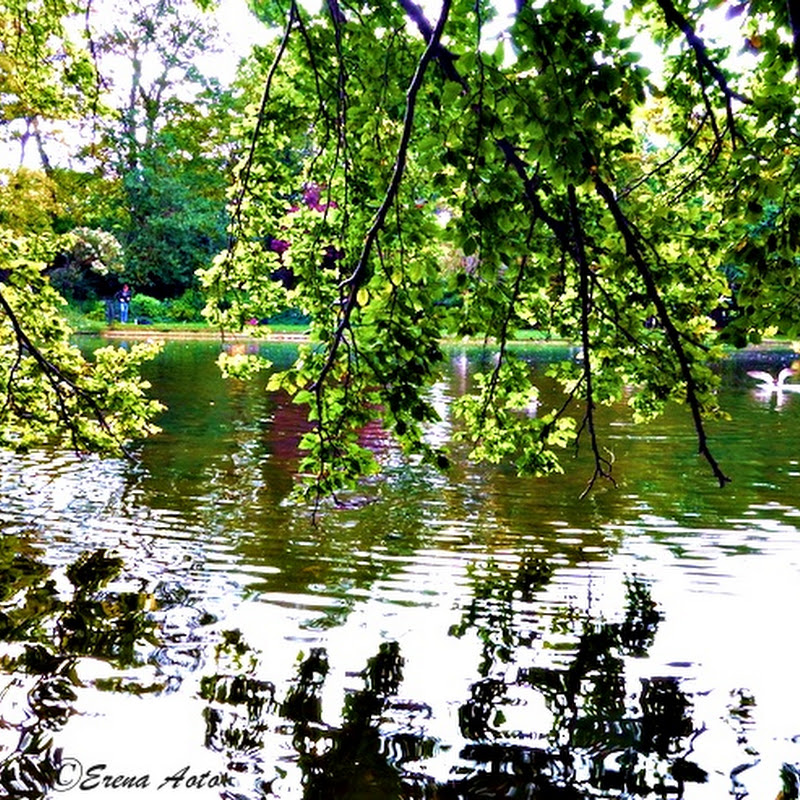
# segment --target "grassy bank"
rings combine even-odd
[[[69,306],[63,315],[77,335],[107,336],[111,338],[164,336],[179,338],[216,338],[220,336],[220,331],[204,322],[181,322],[175,321],[140,324],[133,322],[124,324],[117,322],[109,324],[104,320],[97,320],[84,315]],[[277,323],[244,329],[236,332],[226,332],[225,336],[241,338],[280,336],[295,338],[302,337],[307,330],[307,325],[288,323]]]
[[[69,306],[65,312],[65,317],[76,334],[102,336],[112,338],[152,337],[162,335],[166,338],[218,338],[221,334],[220,330],[211,326],[204,322],[153,322],[145,325],[133,322],[125,324],[117,322],[109,324],[103,320],[95,319],[81,314]],[[276,322],[257,326],[247,326],[239,331],[225,332],[225,336],[231,338],[271,338],[302,339],[308,332],[308,324],[285,322]],[[517,333],[514,340],[521,343],[552,342],[544,333],[532,330],[522,330]]]

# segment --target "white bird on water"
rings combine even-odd
[[[778,374],[777,378],[768,372],[757,370],[748,371],[747,375],[762,382],[758,389],[763,392],[768,393],[776,392],[780,393],[788,391],[791,392],[800,392],[800,384],[787,384],[786,380],[795,373],[791,368],[783,368]]]

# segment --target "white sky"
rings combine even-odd
[[[224,85],[233,79],[238,61],[249,52],[253,45],[266,43],[270,37],[267,28],[252,15],[247,7],[246,0],[221,0],[218,15],[221,34],[231,47],[225,52],[214,56],[214,73]]]
[[[221,0],[217,14],[222,45],[219,53],[208,53],[204,58],[204,64],[197,64],[203,74],[215,77],[224,85],[230,83],[234,77],[239,60],[248,53],[253,45],[267,42],[270,33],[249,11],[245,0]],[[47,149],[49,157],[58,164],[67,165],[70,160],[70,155],[80,144],[80,135],[67,123],[43,124],[40,128],[48,134]],[[0,169],[14,169],[20,166],[21,148],[17,141],[7,145],[0,141]],[[31,139],[26,146],[22,165],[37,170],[41,165],[35,141]],[[119,67],[110,64],[111,59],[106,58],[105,68],[119,75],[125,68],[123,60]],[[74,35],[78,40],[83,34],[83,17],[76,21]],[[20,122],[8,127],[19,136],[25,129],[24,123]],[[96,4],[95,9],[110,9],[113,14],[115,3],[109,3],[104,6]],[[120,88],[123,94],[129,90],[123,77]]]
[[[249,12],[245,0],[221,0],[217,15],[223,47],[221,52],[206,54],[203,65],[198,65],[203,73],[217,77],[224,86],[233,79],[239,60],[250,51],[253,44],[266,42],[272,34]],[[705,36],[712,34],[719,39],[732,45],[732,57],[739,59],[746,58],[738,54],[745,35],[740,26],[745,16],[729,19],[727,15],[728,3],[722,3],[720,7],[708,13],[704,24],[697,32]],[[70,151],[75,149],[75,134],[69,132],[69,126],[62,126],[64,143],[60,148],[53,143],[49,144],[51,158],[61,163],[68,162]],[[643,36],[638,44],[642,55],[642,63],[650,69],[654,76],[660,72],[662,57],[660,51],[648,44]],[[503,29],[514,8],[513,0],[497,0],[498,16],[493,26],[495,35]],[[12,168],[19,166],[20,154],[19,144],[8,147],[0,147],[0,168]],[[25,153],[25,166],[37,169],[40,165],[35,143],[30,140]],[[622,21],[625,5],[621,0],[612,4],[609,14],[612,18]],[[425,0],[424,4],[432,20],[437,16],[439,0]],[[116,3],[112,2],[98,8],[114,9]],[[312,6],[320,0],[305,0],[304,5]]]

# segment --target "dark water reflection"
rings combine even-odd
[[[589,466],[583,453],[567,463],[567,474],[544,481],[457,460],[447,476],[405,463],[378,429],[367,432],[388,473],[313,526],[307,512],[287,503],[304,419],[295,406],[255,385],[221,381],[214,363],[220,345],[172,343],[151,370],[151,379],[169,408],[161,423],[165,432],[142,446],[138,463],[58,455],[2,456],[0,520],[4,534],[0,568],[0,666],[0,755],[10,796],[42,796],[42,786],[80,774],[71,794],[161,796],[350,798],[443,797],[775,797],[782,787],[791,798],[800,754],[800,696],[795,675],[794,613],[800,606],[798,508],[800,395],[760,397],[744,373],[756,363],[739,359],[726,363],[723,402],[734,418],[711,426],[716,453],[735,481],[721,492],[698,460],[687,413],[677,407],[656,423],[635,427],[619,408],[601,411],[604,438],[616,455],[617,489],[604,485],[579,502]],[[443,420],[430,435],[446,441],[453,430],[447,402],[467,386],[481,354],[453,350],[449,375],[435,390]],[[76,579],[75,560],[101,548],[122,559],[122,571],[89,585]],[[527,354],[536,373],[568,350]],[[289,346],[271,346],[267,355],[278,364],[292,357]],[[759,357],[773,371],[791,360],[780,354]],[[556,388],[542,377],[545,401]]]

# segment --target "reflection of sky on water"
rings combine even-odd
[[[533,480],[459,461],[448,476],[405,466],[388,450],[389,480],[371,483],[364,506],[331,511],[315,529],[305,513],[280,503],[290,487],[291,455],[284,445],[298,421],[273,429],[284,408],[273,399],[236,385],[214,385],[210,372],[199,399],[208,407],[212,400],[219,437],[176,384],[171,423],[161,439],[144,445],[140,464],[71,457],[2,456],[0,521],[7,532],[22,531],[45,546],[48,562],[62,566],[86,548],[116,548],[143,581],[170,580],[189,589],[188,607],[201,607],[220,617],[220,623],[201,630],[177,621],[177,628],[200,649],[213,631],[238,627],[259,656],[258,672],[285,690],[301,653],[324,644],[332,668],[321,695],[326,722],[336,723],[346,690],[359,686],[358,672],[384,641],[397,641],[407,664],[398,699],[427,706],[407,713],[403,723],[440,741],[437,757],[420,762],[427,773],[446,780],[466,741],[458,730],[458,711],[476,678],[483,646],[474,627],[458,637],[447,634],[462,619],[489,558],[501,574],[513,575],[525,553],[540,556],[556,567],[551,581],[538,590],[533,601],[514,600],[509,632],[516,643],[510,663],[494,662],[491,675],[513,684],[520,668],[568,666],[577,643],[569,614],[613,621],[625,604],[624,578],[639,574],[648,584],[664,618],[646,657],[625,657],[625,685],[629,699],[636,696],[642,679],[674,674],[692,697],[694,726],[706,729],[692,741],[692,758],[710,773],[708,783],[691,787],[692,798],[716,798],[730,793],[730,771],[754,763],[737,775],[753,796],[775,796],[780,764],[799,762],[800,694],[796,688],[790,615],[800,604],[796,439],[789,437],[800,398],[790,398],[779,414],[757,403],[745,386],[731,382],[724,396],[734,406],[735,422],[712,431],[735,483],[721,493],[694,457],[691,433],[680,410],[643,428],[609,416],[606,432],[618,453],[619,490],[604,486],[584,502],[576,500],[586,478],[580,461],[561,478]],[[112,764],[117,770],[163,770],[178,762],[209,768],[214,757],[202,748],[201,701],[195,696],[201,670],[183,671],[177,690],[151,698],[92,691],[91,678],[103,664],[83,663],[78,714],[58,737],[66,750]],[[504,729],[524,731],[530,742],[545,742],[553,716],[530,686],[513,685]],[[437,444],[451,435],[448,399],[469,384],[470,361],[455,355],[456,369],[432,390],[442,420],[430,433]],[[285,736],[270,736],[261,757],[271,770],[277,762],[291,774],[297,768]],[[742,695],[755,698],[749,721],[730,713]]]
[[[755,698],[747,744],[755,751],[750,762],[760,762],[739,777],[755,796],[771,796],[782,762],[797,762],[798,748],[792,741],[800,732],[800,694],[797,690],[797,672],[791,654],[791,612],[800,602],[797,557],[787,558],[787,546],[797,548],[798,530],[784,528],[782,536],[772,536],[755,552],[740,554],[725,551],[724,530],[703,532],[701,539],[687,531],[670,535],[673,545],[686,545],[680,555],[654,542],[627,542],[625,548],[640,566],[645,561],[644,572],[657,578],[655,593],[666,614],[647,660],[640,665],[645,672],[660,671],[684,678],[693,697],[696,722],[703,722],[710,732],[696,739],[697,763],[718,766],[718,790],[727,792],[728,771],[737,766],[743,755],[727,712],[734,703],[737,690]]]

